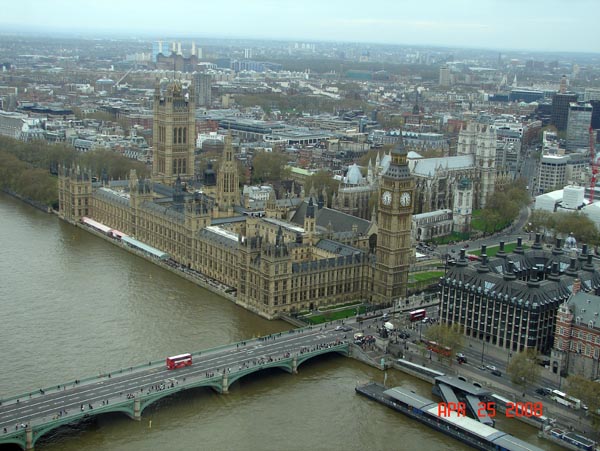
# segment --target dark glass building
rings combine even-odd
[[[529,249],[524,249],[520,238],[513,253],[506,252],[502,241],[499,252],[492,258],[487,258],[485,246],[482,246],[481,261],[475,263],[468,260],[463,249],[458,260],[449,262],[445,276],[441,279],[442,297],[440,317],[445,323],[461,325],[465,335],[481,340],[489,344],[516,352],[530,347],[547,354],[552,347],[558,309],[571,295],[575,281],[579,279],[582,290],[596,294],[600,293],[600,275],[591,263],[592,256],[585,244],[580,255],[564,249],[560,238],[553,249],[543,249],[539,233],[533,246]]]
[[[553,125],[560,131],[565,131],[567,127],[569,108],[569,103],[577,101],[577,94],[573,93],[555,93],[552,99],[552,104],[551,125]]]

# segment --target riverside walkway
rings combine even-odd
[[[330,324],[299,329],[192,353],[193,365],[168,371],[164,360],[119,370],[89,378],[65,383],[0,400],[0,444],[14,443],[27,450],[33,449],[40,437],[58,427],[94,416],[114,412],[121,412],[136,420],[140,420],[144,409],[159,399],[190,388],[209,387],[220,393],[227,393],[231,385],[241,378],[268,368],[280,368],[290,373],[296,373],[299,365],[315,356],[333,352],[349,356],[352,332],[345,332]]]

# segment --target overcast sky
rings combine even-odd
[[[0,0],[0,31],[29,30],[55,30],[81,32],[114,32],[122,35],[142,35],[154,37],[192,36],[281,39],[286,40],[372,42],[398,44],[558,51],[600,52],[600,34],[598,23],[600,0],[297,0],[43,0]]]

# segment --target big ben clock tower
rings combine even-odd
[[[378,215],[378,231],[376,253],[376,261],[374,275],[374,303],[389,305],[396,300],[406,297],[410,257],[412,253],[411,242],[411,229],[415,183],[409,171],[407,160],[407,153],[401,140],[391,152],[391,161],[389,167],[382,177],[379,190]]]

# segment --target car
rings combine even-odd
[[[345,332],[348,332],[353,330],[352,327],[348,326],[342,326],[342,329],[341,330]]]
[[[491,374],[495,376],[499,376],[498,377],[502,376],[502,374],[499,370],[495,369],[491,371]]]
[[[467,363],[467,359],[465,355],[462,353],[457,353],[456,356],[457,360],[459,364],[466,363]]]
[[[339,325],[335,327],[335,330],[338,331],[342,331],[343,329],[343,327]]]
[[[486,365],[485,368],[491,371],[495,371],[498,369],[495,366],[491,365]]]
[[[406,339],[410,338],[410,334],[407,332],[404,331],[402,332],[397,336],[402,339]]]
[[[427,323],[429,322],[429,318],[427,317],[426,317],[422,319],[422,323]]]
[[[545,396],[549,395],[552,391],[551,389],[543,387],[540,387],[535,390],[535,393],[541,396]]]

